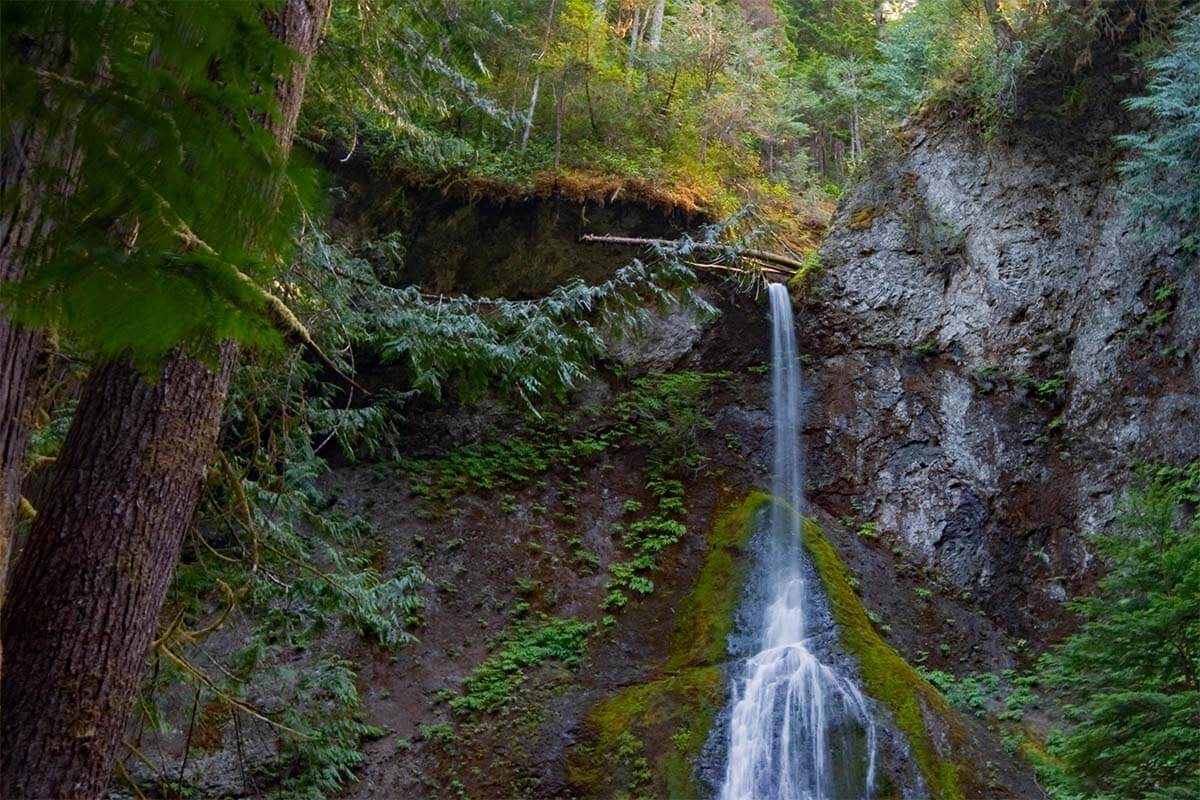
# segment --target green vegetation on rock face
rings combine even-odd
[[[569,768],[573,785],[586,796],[623,796],[633,798],[688,798],[700,796],[694,778],[694,761],[708,737],[715,715],[726,701],[727,688],[721,664],[726,660],[727,639],[740,598],[746,569],[741,553],[753,532],[761,509],[770,501],[767,495],[755,491],[740,502],[727,498],[706,536],[708,550],[699,576],[681,609],[672,640],[671,652],[661,677],[626,689],[596,705],[587,716],[594,739],[573,753]]]
[[[692,666],[721,664],[727,657],[728,636],[731,632],[748,567],[744,558],[744,551],[753,532],[759,512],[770,502],[770,497],[763,492],[752,492],[739,503],[727,505],[718,513],[707,535],[708,552],[694,587],[680,608],[670,659],[666,666],[667,671]]]
[[[1071,603],[1082,622],[1081,628],[1043,660],[1043,677],[1064,695],[1067,728],[1049,739],[1046,758],[1039,760],[1043,778],[1058,799],[1178,800],[1200,796],[1200,462],[1186,467],[1141,470],[1112,529],[1092,541],[1109,572],[1098,584],[1096,594]]]
[[[535,619],[520,623],[501,637],[499,651],[474,670],[463,686],[460,696],[451,700],[450,707],[458,714],[475,714],[501,711],[506,708],[525,680],[526,671],[548,661],[555,661],[569,667],[577,666],[586,654],[588,637],[595,625],[574,619],[552,618],[540,615]]]
[[[1165,226],[1181,227],[1184,247],[1194,252],[1200,245],[1200,139],[1196,132],[1200,127],[1200,13],[1193,11],[1180,22],[1169,50],[1149,65],[1154,74],[1146,95],[1125,101],[1128,108],[1148,114],[1153,122],[1147,131],[1118,137],[1118,141],[1131,150],[1131,158],[1121,165],[1131,200],[1131,216],[1142,221],[1151,233],[1159,232]]]
[[[968,797],[968,787],[972,785],[972,766],[954,761],[951,755],[965,734],[962,724],[935,688],[876,633],[864,607],[853,589],[852,575],[816,522],[806,518],[802,527],[805,544],[826,590],[842,644],[858,660],[866,692],[889,710],[903,734],[935,800],[956,800]]]

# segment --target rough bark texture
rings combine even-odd
[[[2,701],[4,741],[0,791],[5,797],[94,798],[104,793],[183,537],[195,513],[203,474],[214,448],[238,348],[227,343],[214,370],[180,352],[169,358],[156,383],[148,385],[131,365],[120,361],[98,368],[88,380],[47,497],[50,501],[36,520],[6,608],[4,635],[11,667],[3,674]],[[281,110],[270,126],[286,150],[294,132],[309,66],[329,11],[329,0],[293,0],[266,22],[274,34],[299,54],[290,74],[277,88]]]
[[[11,119],[5,124],[0,143],[0,220],[0,285],[21,279],[37,255],[50,225],[50,198],[63,198],[72,192],[78,167],[75,139],[74,115],[44,107],[36,124],[29,115]],[[0,303],[0,605],[3,600],[26,452],[37,402],[41,373],[39,365],[43,336],[41,330],[15,325],[8,317],[7,310]],[[60,71],[68,55],[60,42],[51,41],[36,55],[39,63]],[[53,186],[47,186],[43,176],[56,176]]]
[[[5,748],[0,782],[7,797],[98,797],[108,781],[112,754],[117,750],[131,700],[140,683],[147,651],[184,534],[194,511],[204,473],[218,429],[224,396],[236,355],[228,345],[215,372],[182,355],[171,358],[154,386],[147,386],[135,370],[120,362],[101,367],[88,381],[47,497],[56,500],[41,511],[14,579],[5,634],[10,643],[3,689]]]

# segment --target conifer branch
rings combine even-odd
[[[236,698],[220,689],[211,677],[182,657],[174,652],[164,644],[160,644],[157,649],[161,652],[170,660],[190,675],[227,704],[273,727],[287,732],[301,739],[310,740],[315,737],[272,719],[248,704]]]
[[[280,299],[264,289],[235,265],[230,263],[238,279],[264,302],[267,319],[285,339],[299,343],[320,363],[335,374],[342,382],[370,396],[370,392],[345,373],[323,351],[315,341],[306,327]],[[122,163],[149,194],[154,198],[159,211],[159,215],[165,225],[184,245],[184,250],[196,249],[212,257],[223,260],[218,252],[194,232],[183,218],[174,212],[168,200],[153,188],[114,151],[109,147],[109,154]],[[168,213],[176,222],[172,225],[167,217]]]

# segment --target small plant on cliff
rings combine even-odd
[[[464,685],[461,695],[449,701],[451,707],[457,714],[475,714],[501,711],[506,708],[525,680],[526,671],[552,659],[570,667],[578,665],[586,654],[588,636],[594,628],[594,624],[570,618],[554,618],[540,615],[536,619],[519,624],[503,636],[501,649],[485,661],[473,672]]]
[[[1063,760],[1061,769],[1049,769],[1047,777],[1059,796],[1159,800],[1200,796],[1200,461],[1189,467],[1141,471],[1113,528],[1093,541],[1110,570],[1097,586],[1097,594],[1072,603],[1082,622],[1081,629],[1043,659],[1044,676],[1065,695],[1068,729],[1050,745],[1050,754]]]

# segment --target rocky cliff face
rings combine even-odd
[[[1200,457],[1200,273],[1194,257],[1139,238],[1124,211],[1109,145],[1114,124],[1091,120],[1070,128],[1020,132],[987,144],[963,125],[914,122],[841,206],[821,254],[825,270],[812,287],[803,328],[815,387],[808,431],[813,497],[834,514],[874,522],[879,533],[968,592],[1013,635],[1035,640],[1059,627],[1062,601],[1086,586],[1095,571],[1082,538],[1110,520],[1132,466],[1140,462],[1182,462]]]

